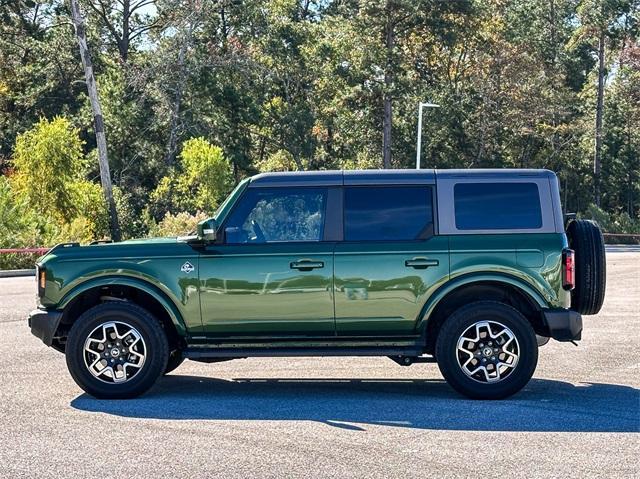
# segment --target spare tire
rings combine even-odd
[[[597,223],[589,220],[574,220],[569,223],[567,230],[569,245],[575,252],[575,286],[571,294],[571,306],[573,310],[585,315],[597,314],[600,310],[604,300],[606,284],[606,263],[604,241],[603,236]]]

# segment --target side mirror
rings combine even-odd
[[[214,218],[209,218],[198,223],[197,228],[197,233],[198,239],[208,242],[212,242],[216,240],[216,235],[218,226]]]

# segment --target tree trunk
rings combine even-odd
[[[79,7],[78,0],[70,0],[73,23],[79,46],[80,54],[85,73],[87,88],[93,113],[101,181],[104,194],[109,209],[111,238],[115,241],[120,241],[121,237],[116,208],[112,189],[103,119],[90,54],[88,47],[84,20]]]
[[[392,116],[392,105],[391,98],[386,94],[384,101],[383,131],[383,165],[385,169],[391,168],[391,144],[392,138],[391,134]]]
[[[384,76],[383,119],[383,167],[387,169],[391,168],[392,149],[392,91],[393,77],[392,73],[394,38],[394,28],[392,20],[392,14],[389,3],[387,3],[387,21],[385,29],[385,43],[387,59]]]
[[[600,31],[598,53],[598,76],[595,133],[594,172],[594,202],[599,208],[601,204],[601,161],[602,139],[602,126],[603,120],[604,98],[605,62],[605,31]]]
[[[131,9],[130,0],[124,0],[122,5],[123,5],[122,32],[122,37],[120,42],[118,42],[118,46],[122,62],[126,65],[128,58],[130,36],[130,23]]]

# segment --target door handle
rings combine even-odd
[[[439,261],[435,259],[429,259],[422,257],[417,257],[405,261],[405,266],[410,267],[416,269],[425,269],[431,266],[439,266]]]
[[[324,268],[324,262],[320,261],[316,261],[303,259],[296,261],[290,263],[290,269],[296,269],[300,271],[310,271],[314,269]]]

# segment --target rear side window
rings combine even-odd
[[[416,186],[396,187],[345,187],[344,236],[345,241],[391,241],[413,240],[425,238],[433,234],[432,195],[430,187]]]
[[[459,183],[454,186],[455,220],[457,230],[490,230],[513,229],[537,229],[542,227],[542,217],[538,186],[534,183],[521,183]]]

